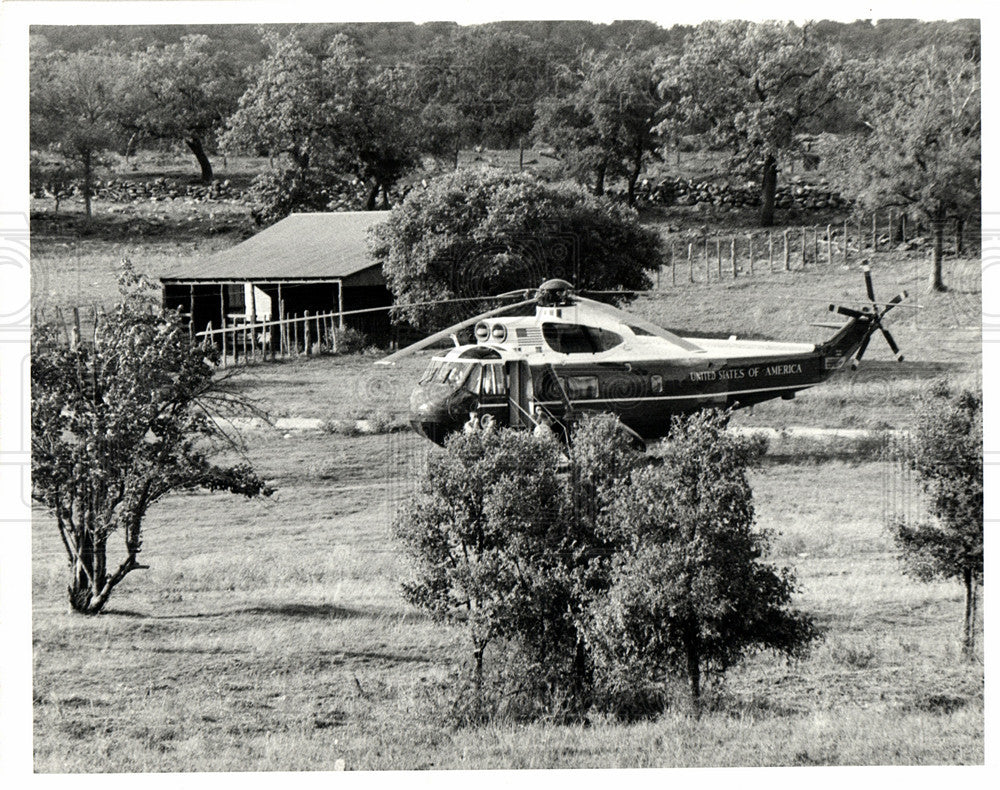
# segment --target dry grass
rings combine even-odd
[[[544,725],[453,730],[440,723],[440,705],[449,693],[451,668],[461,655],[461,634],[436,624],[401,602],[398,585],[405,569],[388,531],[394,506],[408,495],[427,444],[410,435],[348,438],[319,434],[287,439],[269,432],[252,435],[251,457],[280,490],[272,501],[252,502],[208,494],[173,496],[150,513],[144,555],[153,569],[127,579],[101,617],[85,619],[65,611],[64,561],[49,518],[37,512],[34,525],[35,754],[38,771],[103,771],[329,769],[341,758],[350,769],[981,763],[983,667],[959,662],[956,647],[962,600],[958,584],[918,584],[901,575],[878,517],[879,477],[878,464],[768,465],[754,475],[760,524],[778,531],[773,559],[796,568],[802,585],[798,603],[818,616],[827,636],[809,659],[791,666],[761,655],[713,689],[713,708],[698,721],[678,710],[654,722],[626,726],[602,720],[587,728]],[[322,460],[323,474],[309,470]]]

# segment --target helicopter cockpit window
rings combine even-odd
[[[423,384],[431,382],[440,369],[443,363],[439,361],[432,361],[420,378],[419,383]]]
[[[574,324],[567,324],[546,322],[542,326],[542,333],[547,344],[555,351],[559,353],[596,353],[610,350],[623,342],[622,336],[614,332],[597,327]]]
[[[481,377],[483,369],[482,365],[473,365],[463,384],[464,388],[474,393],[479,394],[480,388]]]

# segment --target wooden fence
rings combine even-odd
[[[846,265],[853,260],[881,252],[887,252],[916,238],[919,231],[929,241],[929,230],[920,227],[904,213],[891,210],[884,213],[872,213],[871,220],[857,219],[821,226],[808,226],[731,234],[716,234],[684,239],[669,239],[666,246],[666,261],[657,274],[656,287],[734,278],[763,272],[790,271],[812,264],[821,266]],[[961,254],[979,238],[979,232],[966,232],[965,223],[952,222],[945,235],[945,242],[954,254]]]

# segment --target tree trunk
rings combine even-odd
[[[91,152],[87,152],[83,157],[83,185],[85,208],[85,216],[88,223],[92,218],[92,206],[91,202],[93,173],[92,170],[92,156]]]
[[[200,137],[193,135],[185,141],[194,155],[201,169],[201,182],[204,184],[211,184],[213,177],[213,172],[211,164],[205,152]]]
[[[605,186],[606,166],[602,165],[595,168],[595,181],[594,194],[597,196],[603,196],[605,191]]]
[[[380,210],[388,210],[390,207],[390,203],[388,193],[388,188],[384,183],[381,187],[381,193]]]
[[[693,639],[688,641],[686,649],[687,657],[687,669],[692,702],[696,713],[700,711],[700,661],[697,646]]]
[[[933,239],[931,269],[929,281],[929,287],[931,291],[945,291],[946,289],[943,283],[942,273],[944,225],[944,220],[933,220],[932,225]]]
[[[961,218],[957,218],[956,221],[955,240],[956,244],[956,257],[962,256],[963,250],[964,220]]]
[[[524,170],[524,158],[525,140],[522,135],[519,139],[519,170]]]
[[[774,155],[768,154],[764,161],[762,177],[762,188],[760,214],[760,224],[764,227],[771,227],[774,223],[775,200],[777,177],[777,163]]]
[[[369,188],[365,204],[365,211],[374,211],[376,207],[376,201],[379,189],[379,185],[376,180]]]
[[[962,572],[966,594],[965,613],[963,633],[963,644],[962,648],[963,656],[968,660],[974,659],[975,637],[976,593],[976,581],[975,576],[971,569],[967,569]]]

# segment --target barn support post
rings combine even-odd
[[[310,317],[310,310],[304,310],[304,325],[303,329],[304,337],[304,351],[307,357],[311,354]]]

